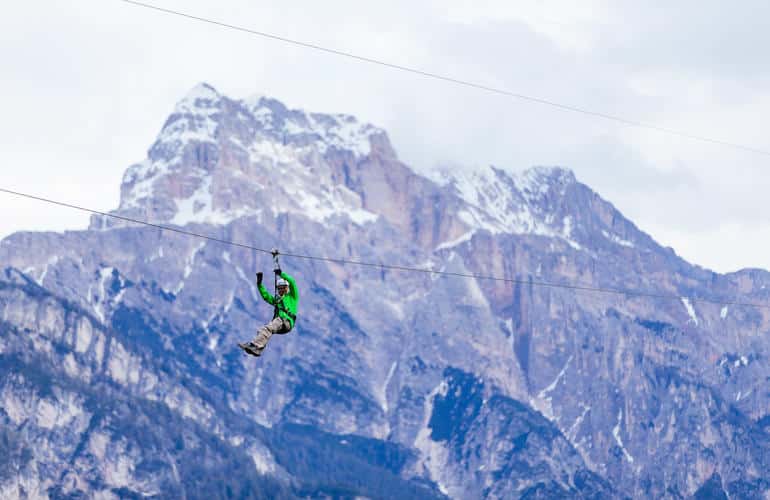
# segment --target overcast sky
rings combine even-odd
[[[3,101],[0,123],[1,187],[38,194],[106,211],[117,207],[121,175],[130,164],[142,159],[175,103],[195,84],[204,80],[235,99],[261,92],[307,110],[350,113],[387,129],[402,159],[420,169],[449,164],[461,168],[490,164],[515,171],[534,165],[564,165],[660,242],[694,263],[723,272],[749,267],[770,268],[770,211],[766,210],[770,181],[770,156],[684,139],[373,66],[133,6],[117,0],[39,1],[13,3],[0,17],[0,90]],[[733,3],[703,1],[649,2],[555,1],[391,1],[257,2],[245,0],[146,0],[160,6],[508,90],[694,134],[770,150],[770,63],[768,59],[770,3],[762,0]],[[18,230],[71,229],[87,227],[85,214],[0,194],[0,237]]]

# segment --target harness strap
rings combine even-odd
[[[275,300],[275,307],[274,318],[278,316],[279,311],[283,312],[290,317],[292,321],[296,322],[296,315],[289,311],[283,303],[282,297],[280,300]]]

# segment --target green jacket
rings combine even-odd
[[[297,311],[298,300],[299,298],[298,289],[295,280],[291,276],[283,271],[279,276],[289,282],[289,292],[281,298],[278,295],[274,296],[260,283],[259,290],[262,297],[267,303],[276,307],[276,313],[274,317],[279,316],[289,321],[292,329],[294,327]]]

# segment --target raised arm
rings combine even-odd
[[[258,272],[256,276],[257,276],[257,284],[260,294],[264,300],[270,304],[270,305],[274,305],[275,301],[274,297],[269,292],[262,284],[263,274],[262,272]]]

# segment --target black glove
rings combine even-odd
[[[279,276],[282,272],[283,271],[279,268],[274,270],[275,274]]]
[[[258,272],[256,273],[257,281],[257,285],[261,285],[262,283],[263,278],[263,274],[262,272]]]

